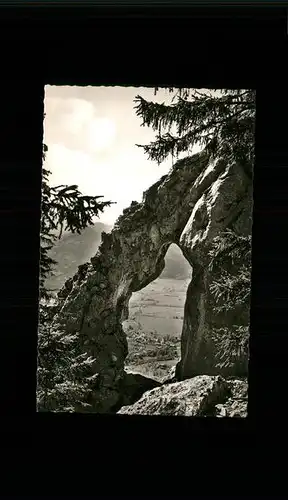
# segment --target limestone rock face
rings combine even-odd
[[[207,339],[209,335],[209,301],[206,295],[210,278],[207,272],[207,253],[211,241],[216,234],[230,223],[240,232],[252,230],[250,220],[252,189],[241,168],[218,161],[213,164],[208,163],[207,155],[203,152],[176,162],[168,175],[164,176],[144,193],[142,203],[132,202],[131,206],[124,210],[110,233],[102,232],[102,241],[95,256],[87,263],[80,266],[74,277],[68,280],[59,293],[53,323],[68,333],[77,334],[81,348],[95,359],[93,373],[98,374],[93,391],[93,412],[115,412],[123,400],[124,361],[127,354],[127,341],[122,328],[122,321],[128,318],[128,303],[132,293],[143,288],[160,275],[165,265],[164,256],[170,244],[177,243],[193,268],[193,278],[187,292],[182,339],[182,357],[177,369],[177,380],[200,374],[213,374],[217,372],[213,356],[207,360]],[[224,387],[222,380],[209,378],[212,394],[218,393],[217,387]],[[200,412],[203,404],[199,399],[199,405],[190,406],[189,413]],[[192,394],[192,387],[188,382],[181,387]]]
[[[177,366],[178,365],[174,365],[170,370],[167,376],[162,380],[162,384],[170,384],[178,381],[176,376]]]
[[[215,405],[225,401],[229,392],[229,388],[227,382],[220,376],[213,376],[201,375],[184,381],[161,386],[161,387],[153,389],[144,393],[140,400],[133,405],[122,407],[118,413],[121,414],[133,415],[137,414],[142,415],[167,415],[196,417],[213,416],[215,411]]]
[[[212,314],[215,302],[211,296],[210,289],[214,274],[208,269],[209,253],[213,239],[227,228],[232,229],[239,235],[250,235],[252,228],[252,186],[251,179],[246,176],[245,172],[239,165],[231,164],[224,169],[217,178],[212,179],[215,170],[209,165],[204,173],[199,177],[194,185],[194,190],[198,184],[203,183],[205,178],[211,177],[211,182],[208,189],[198,198],[185,228],[181,235],[179,245],[183,253],[193,268],[192,279],[187,291],[182,332],[181,351],[181,359],[176,370],[177,376],[180,380],[200,374],[221,374],[225,376],[246,376],[248,369],[248,358],[246,367],[241,367],[241,373],[237,373],[237,365],[219,369],[215,358],[216,346],[212,343],[211,330],[214,325],[228,327],[233,325],[235,321],[235,312],[231,317]],[[237,322],[240,316],[244,324],[249,324],[249,310],[240,309],[237,313]]]
[[[193,190],[193,186],[199,175],[208,165],[207,156],[203,153],[178,161],[168,175],[164,176],[143,194],[143,203],[132,202],[131,206],[124,211],[109,234],[102,232],[102,242],[95,256],[86,264],[79,266],[78,273],[66,283],[59,293],[59,302],[54,320],[54,324],[63,328],[68,333],[78,334],[83,349],[96,359],[93,372],[99,374],[94,389],[93,408],[95,412],[108,412],[117,406],[120,396],[121,382],[124,376],[124,360],[127,354],[127,342],[122,327],[122,321],[128,317],[128,303],[132,293],[144,287],[160,275],[165,265],[164,257],[171,242],[177,243],[197,200],[203,193],[207,185],[200,183]]]

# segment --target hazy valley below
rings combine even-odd
[[[135,372],[160,380],[165,377],[180,358],[180,344],[186,293],[190,278],[182,279],[165,278],[161,276],[140,291],[133,293],[129,305],[129,318],[123,322],[123,327],[128,339],[129,354],[126,360],[126,367],[127,371]]]

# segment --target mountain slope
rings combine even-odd
[[[174,244],[171,244],[166,254],[165,259],[165,267],[160,276],[161,279],[165,278],[172,279],[177,279],[184,280],[191,277],[191,267],[190,265],[183,255],[182,252],[178,246]]]
[[[96,252],[101,241],[101,233],[110,231],[111,227],[97,221],[93,226],[87,227],[81,234],[66,232],[56,243],[49,255],[58,262],[54,270],[55,275],[46,280],[46,286],[50,289],[60,290],[66,280],[74,275],[79,265],[88,261]],[[178,279],[182,280],[191,277],[191,267],[185,259],[181,251],[176,245],[172,244],[168,250],[165,259],[165,267],[160,277],[162,279]]]
[[[101,235],[102,231],[109,232],[111,227],[97,221],[93,226],[89,226],[79,234],[75,233],[65,232],[60,240],[57,240],[55,245],[49,254],[50,257],[56,260],[58,264],[55,266],[54,271],[55,275],[46,280],[46,285],[47,287],[58,291],[63,285],[66,280],[74,275],[79,265],[84,263],[90,259],[96,252],[101,240]]]

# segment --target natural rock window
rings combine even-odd
[[[129,315],[127,320],[123,321],[123,329],[126,334],[128,343],[128,355],[125,361],[125,368],[127,372],[140,374],[160,381],[168,377],[180,358],[181,352],[181,335],[183,323],[185,299],[188,285],[191,279],[192,269],[177,245],[172,244],[167,251],[165,258],[165,267],[160,276],[141,290],[132,294],[129,304]]]

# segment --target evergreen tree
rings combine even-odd
[[[212,90],[178,89],[169,105],[147,101],[137,94],[135,101],[136,114],[142,118],[142,126],[150,126],[157,134],[155,140],[147,145],[136,145],[142,148],[150,160],[155,160],[159,164],[170,155],[177,157],[182,153],[191,153],[194,146],[199,145],[206,151],[209,160],[222,159],[229,163],[235,162],[241,166],[252,181],[254,157],[254,139],[256,95],[254,90]],[[227,313],[240,307],[249,309],[250,299],[251,237],[240,237],[227,227],[227,230],[217,237],[213,242],[210,254],[210,270],[215,270],[216,265],[220,271],[212,284],[210,291],[215,300],[215,314]],[[244,373],[247,366],[249,329],[248,322],[236,323],[227,333],[227,328],[216,328],[211,332],[218,347],[218,367],[225,367],[237,363]],[[235,273],[231,272],[231,264],[235,264]],[[169,92],[175,91],[172,87]]]
[[[148,145],[136,145],[143,148],[149,159],[162,163],[170,154],[175,157],[184,152],[190,153],[193,147],[198,144],[204,148],[211,159],[218,158],[223,158],[229,161],[235,161],[242,164],[247,168],[247,172],[252,176],[252,167],[254,160],[255,93],[253,90],[215,90],[199,91],[195,89],[178,89],[175,94],[170,105],[146,101],[138,94],[135,99],[136,114],[142,118],[142,126],[149,126],[157,132],[156,139]],[[175,91],[171,87],[168,91]]]
[[[79,190],[77,185],[62,185],[50,187],[49,182],[50,171],[44,168],[42,170],[42,199],[41,206],[40,251],[40,299],[49,300],[53,295],[52,290],[48,290],[45,286],[45,279],[53,274],[53,268],[57,262],[49,257],[49,252],[54,245],[56,240],[62,236],[63,230],[67,230],[73,233],[77,232],[78,234],[89,225],[93,225],[93,216],[98,216],[99,212],[103,212],[104,208],[114,203],[110,201],[98,201],[103,196],[91,196],[83,195]],[[46,145],[43,145],[43,161],[45,160],[48,149]]]
[[[70,411],[86,411],[90,409],[89,401],[96,376],[91,375],[91,368],[94,360],[86,354],[80,351],[77,335],[67,335],[63,331],[53,329],[50,322],[53,317],[53,307],[49,306],[49,301],[53,296],[53,291],[46,288],[45,279],[53,274],[53,268],[56,263],[48,254],[58,237],[60,239],[64,230],[79,233],[89,225],[93,225],[93,216],[97,216],[107,206],[111,205],[111,201],[97,201],[103,196],[83,196],[76,185],[63,185],[50,187],[49,182],[50,171],[42,168],[42,193],[40,243],[40,267],[38,349],[37,388],[37,405],[38,411]],[[47,152],[47,146],[43,144],[43,163]]]
[[[46,411],[61,412],[83,412],[90,409],[89,399],[92,393],[93,383],[96,381],[97,375],[91,375],[91,369],[94,360],[85,353],[81,353],[79,346],[77,335],[68,335],[59,330],[54,330],[49,323],[42,319],[39,323],[38,334],[38,359],[37,382],[37,407],[40,412]],[[45,307],[41,312],[45,315]]]
[[[251,279],[251,236],[240,236],[231,230],[226,230],[214,239],[209,253],[210,259],[209,270],[214,271],[213,276],[215,277],[210,286],[210,292],[216,304],[214,308],[215,313],[227,315],[233,310],[233,324],[229,327],[229,331],[227,327],[213,327],[211,334],[217,349],[217,366],[220,368],[226,368],[234,366],[235,372],[242,374],[247,373],[249,348],[249,317],[250,301]]]

